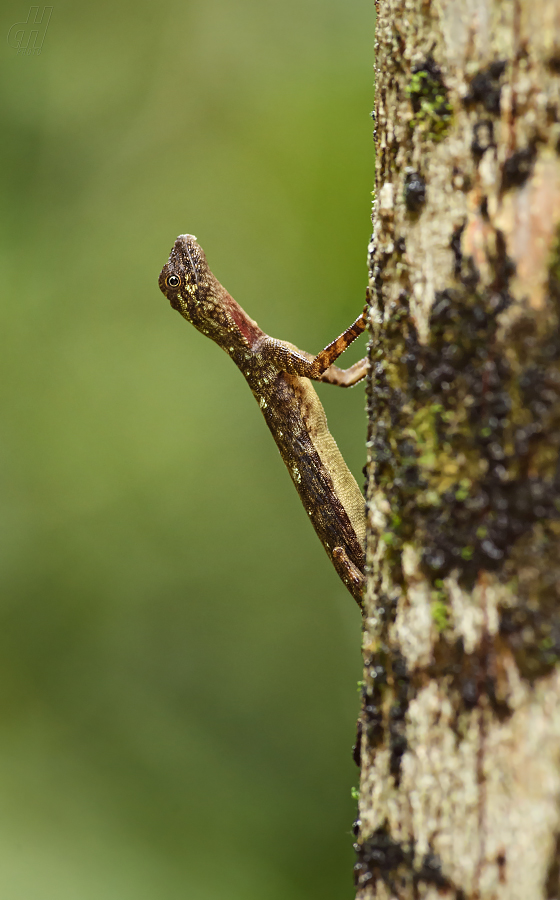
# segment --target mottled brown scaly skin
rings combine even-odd
[[[291,344],[270,338],[244,311],[217,280],[209,269],[204,252],[192,235],[182,235],[177,238],[168,261],[159,275],[159,286],[174,308],[200,331],[218,343],[234,361],[245,377],[260,407],[315,530],[341,578],[360,606],[362,602],[365,528],[364,500],[356,482],[345,463],[328,429],[323,408],[309,378],[346,386],[356,383],[366,374],[367,362],[363,360],[346,370],[339,369],[331,363],[366,326],[363,315],[342,335],[316,357],[299,350]]]

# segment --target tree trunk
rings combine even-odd
[[[506,898],[559,898],[560,828],[560,28],[560,3],[548,0],[379,0],[377,25],[376,198],[370,258],[371,378],[369,388],[368,586],[364,638],[360,816],[356,826],[357,898]]]

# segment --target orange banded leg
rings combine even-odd
[[[262,360],[273,365],[279,370],[309,378],[343,386],[351,386],[364,377],[367,370],[367,360],[362,360],[345,370],[331,365],[338,357],[366,328],[366,318],[364,312],[349,328],[314,357],[291,344],[264,335],[253,348],[253,352],[259,355]]]
[[[360,334],[366,329],[367,325],[365,313],[362,313],[348,329],[321,351],[315,358],[312,363],[310,373],[308,377],[319,380],[321,376]]]

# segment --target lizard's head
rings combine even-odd
[[[203,250],[192,235],[180,235],[175,242],[168,259],[159,276],[159,287],[175,309],[201,332],[215,341],[230,353],[238,338],[244,345],[262,335],[256,323],[249,318],[217,280],[210,270]]]
[[[200,301],[205,297],[212,277],[203,251],[193,235],[186,234],[178,236],[172,249],[168,260],[159,275],[159,287],[170,302],[171,306],[182,314],[186,318],[192,321],[192,313]]]

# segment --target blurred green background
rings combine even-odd
[[[156,279],[178,232],[196,233],[218,278],[268,333],[316,352],[350,323],[363,307],[373,165],[371,129],[374,4],[369,0],[287,0],[282,4],[251,0],[138,1],[55,4],[40,57],[20,56],[4,42],[1,55],[2,251],[1,361],[0,900],[336,900],[352,897],[352,786],[359,778],[350,756],[358,707],[360,617],[311,528],[249,389],[224,353],[181,319],[159,292]],[[332,431],[361,484],[365,430],[363,386],[348,391],[319,386]],[[23,2],[7,2],[1,13],[3,33],[29,13]],[[363,337],[343,362],[349,365],[366,351]]]

